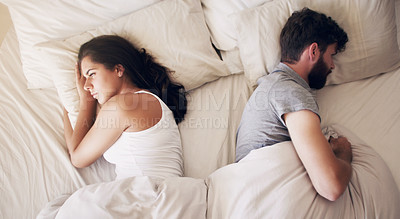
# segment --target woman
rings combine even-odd
[[[118,36],[107,35],[94,38],[81,46],[76,67],[76,78],[80,99],[80,108],[75,128],[72,128],[65,110],[64,115],[65,136],[72,164],[79,168],[85,167],[91,164],[104,154],[106,160],[116,165],[117,180],[133,176],[154,176],[163,178],[183,175],[183,164],[180,134],[177,125],[184,118],[187,103],[184,87],[171,82],[166,68],[153,61],[152,57],[143,49],[139,51],[127,40]],[[97,101],[102,106],[96,118]]]

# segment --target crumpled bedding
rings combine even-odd
[[[207,205],[207,188],[203,180],[186,177],[178,177],[163,179],[142,176],[144,177],[133,177],[110,182],[93,184],[83,187],[75,192],[71,195],[63,195],[56,199],[48,203],[46,207],[40,212],[37,218],[111,218],[205,218]]]
[[[291,142],[283,142],[269,147],[265,147],[251,152],[239,162],[222,168],[211,174],[207,179],[208,191],[208,209],[207,214],[208,218],[400,218],[400,198],[397,186],[390,171],[385,163],[377,153],[370,147],[366,145],[349,131],[339,126],[333,126],[324,130],[332,134],[334,132],[347,137],[352,144],[353,154],[353,159],[352,163],[353,171],[349,186],[342,196],[334,202],[329,201],[318,195],[313,186]]]
[[[365,218],[400,218],[400,195],[392,175],[386,164],[376,152],[351,133],[338,125],[324,129],[326,136],[346,136],[352,144],[353,154],[353,172],[349,186],[342,196],[334,202],[328,200],[317,194],[291,142],[285,142],[253,151],[238,163],[228,165],[212,173],[205,181],[188,177],[169,178],[165,180],[147,177],[133,177],[122,180],[85,186],[69,196],[63,196],[51,202],[44,208],[37,218],[192,218]]]

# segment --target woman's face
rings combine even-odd
[[[118,70],[116,67],[112,70],[107,69],[103,64],[92,62],[91,57],[84,57],[81,62],[81,71],[82,75],[87,79],[84,85],[84,89],[90,92],[93,98],[97,99],[100,104],[104,104],[106,102],[112,97],[118,94],[120,89],[122,85],[122,81],[118,74]]]

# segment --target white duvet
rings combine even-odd
[[[146,177],[134,177],[111,182],[95,184],[83,187],[70,196],[62,196],[47,205],[37,218],[188,218],[243,218],[400,218],[400,198],[397,186],[390,171],[385,163],[376,152],[351,133],[343,128],[337,126],[326,129],[332,135],[339,134],[347,137],[352,144],[353,154],[353,172],[349,186],[342,196],[334,202],[329,201],[318,195],[314,189],[308,176],[291,142],[285,142],[253,151],[238,163],[228,165],[216,171],[209,176],[206,181],[187,177],[177,177],[164,180]]]
[[[252,151],[238,163],[221,168],[208,177],[207,182],[209,188],[207,217],[212,218],[400,218],[400,199],[398,190],[391,173],[385,163],[373,149],[365,144],[349,131],[338,126],[334,126],[335,132],[348,138],[352,144],[353,154],[353,159],[352,163],[353,171],[349,186],[342,196],[333,203],[318,195],[312,186],[311,182],[291,142],[284,142],[271,146]]]
[[[38,216],[39,218],[122,218],[205,218],[207,205],[206,199],[207,189],[204,180],[182,177],[171,178],[163,180],[155,178],[143,177],[133,177],[112,182],[100,183],[86,186],[78,190],[71,195],[64,195],[49,203],[41,212]]]

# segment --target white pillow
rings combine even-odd
[[[257,79],[266,73],[271,72],[280,61],[280,52],[279,35],[287,19],[293,11],[301,9],[305,6],[330,16],[347,32],[349,39],[344,52],[337,54],[334,60],[336,67],[328,78],[327,84],[338,84],[346,82],[358,80],[382,73],[388,72],[399,66],[400,62],[400,52],[397,43],[394,0],[367,1],[363,0],[278,0],[266,3],[259,7],[230,15],[236,25],[238,33],[238,42],[241,58],[244,66],[244,70],[247,77],[254,86]]]
[[[72,37],[59,41],[55,40],[36,45],[36,48],[40,50],[44,56],[45,64],[51,67],[52,70],[53,80],[62,102],[68,112],[77,112],[79,104],[79,97],[76,90],[75,81],[74,68],[77,58],[77,54],[81,45],[96,36],[102,35],[113,34],[119,35],[126,38],[139,48],[144,48],[159,62],[175,72],[172,76],[173,80],[185,86],[186,90],[190,90],[223,76],[229,75],[228,70],[223,62],[219,58],[211,44],[209,32],[205,24],[200,2],[196,0],[166,0],[123,17],[107,23],[94,29]]]
[[[35,44],[57,38],[60,39],[77,34],[106,22],[122,16],[134,11],[148,6],[161,0],[148,0],[144,1],[140,0],[84,0],[80,1],[60,0],[0,0],[0,2],[8,6],[10,13],[18,38],[23,66],[23,69],[27,82],[28,89],[54,87],[51,78],[50,70],[46,65],[41,58],[38,51],[33,48]]]
[[[235,27],[231,20],[228,16],[233,13],[238,12],[244,9],[256,7],[266,2],[272,0],[201,0],[206,21],[206,22],[211,34],[213,43],[218,49],[227,51],[234,49],[237,45],[237,39]]]

